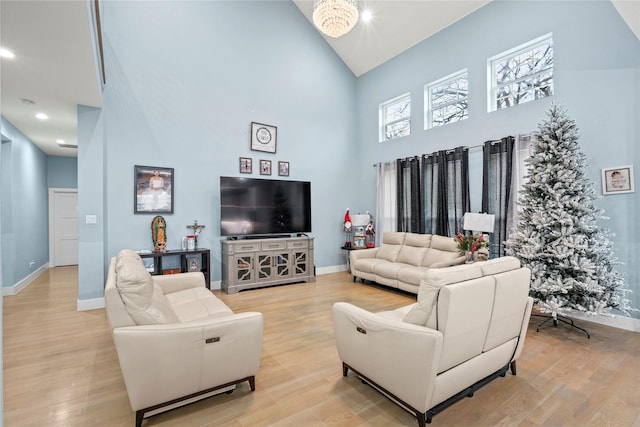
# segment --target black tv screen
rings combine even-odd
[[[220,177],[221,227],[221,236],[228,236],[282,234],[302,233],[311,232],[311,205],[310,182],[296,181],[259,179],[239,177]]]

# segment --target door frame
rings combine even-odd
[[[48,208],[49,238],[49,267],[55,267],[55,255],[54,224],[54,206],[53,202],[55,194],[70,193],[75,193],[77,196],[78,190],[75,188],[49,188],[48,195]]]

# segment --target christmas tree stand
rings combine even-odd
[[[532,316],[541,317],[546,319],[537,325],[536,332],[539,332],[542,326],[551,321],[553,322],[553,327],[557,328],[560,322],[567,325],[572,328],[577,329],[585,333],[588,339],[590,339],[590,335],[587,330],[576,325],[574,323],[573,319],[556,314],[557,315],[550,315],[532,314]]]

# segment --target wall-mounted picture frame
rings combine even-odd
[[[272,153],[276,153],[277,141],[277,127],[270,125],[255,122],[251,122],[251,150]]]
[[[633,166],[627,165],[628,166],[623,166],[611,168],[602,168],[602,187],[603,195],[608,195],[626,193],[634,193],[634,185]]]
[[[280,176],[284,176],[288,177],[289,175],[289,162],[283,161],[279,161],[278,164],[278,175]]]
[[[272,164],[271,160],[260,160],[260,174],[263,175],[271,175],[272,171],[271,173]]]
[[[240,157],[239,160],[240,166],[239,164],[239,169],[240,173],[247,174],[251,174],[252,172],[252,158]]]
[[[167,213],[173,214],[174,210],[174,168],[134,165],[134,214],[148,214]]]

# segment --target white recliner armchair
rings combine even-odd
[[[338,353],[343,365],[343,377],[351,370],[363,380],[415,414],[421,427],[430,422],[433,416],[455,402],[473,394],[479,388],[498,376],[505,376],[508,368],[516,375],[516,361],[522,351],[533,302],[529,296],[530,270],[521,266],[515,257],[504,257],[488,261],[443,268],[432,268],[426,271],[419,290],[417,303],[391,311],[372,313],[345,302],[335,303],[333,307],[334,328]]]
[[[255,391],[255,376],[259,368],[263,341],[263,317],[261,313],[253,312],[235,314],[220,300],[207,289],[202,273],[186,273],[152,277],[146,270],[138,254],[129,250],[124,250],[111,260],[105,291],[106,313],[112,329],[113,337],[131,406],[136,413],[136,427],[141,426],[144,417],[215,394],[233,391],[238,384],[248,380],[251,390]]]

